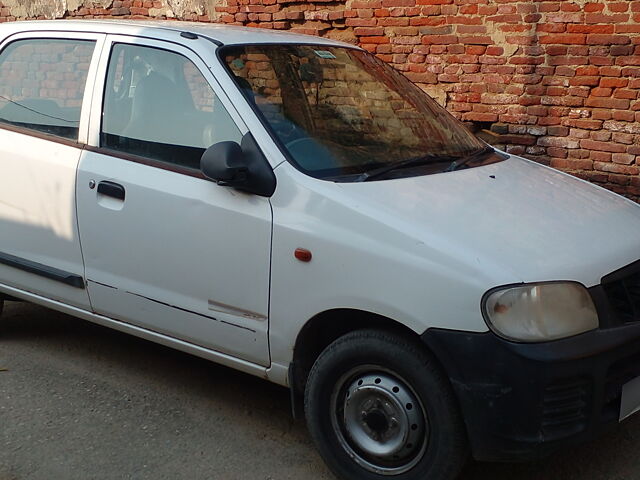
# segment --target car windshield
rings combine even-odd
[[[338,181],[354,181],[369,176],[372,171],[388,173],[396,169],[406,169],[406,175],[432,173],[450,170],[451,165],[486,150],[486,146],[443,108],[401,74],[374,56],[358,49],[315,45],[281,45],[228,46],[222,50],[221,57],[243,93],[256,108],[293,165],[311,176]]]

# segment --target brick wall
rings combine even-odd
[[[58,18],[128,16],[223,22],[324,36],[359,44],[392,64],[448,108],[453,114],[482,131],[481,135],[509,151],[567,171],[639,200],[640,192],[640,0],[569,0],[559,1],[529,0],[201,0],[122,1],[112,0],[52,0],[43,7],[38,0],[0,0],[0,21],[14,20],[19,17]]]

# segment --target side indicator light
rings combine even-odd
[[[310,262],[312,258],[312,254],[309,250],[302,248],[297,248],[294,253],[295,258],[303,262]]]

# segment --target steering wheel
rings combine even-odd
[[[284,144],[286,148],[290,150],[297,147],[297,146],[301,146],[306,142],[310,142],[313,146],[317,146],[317,144],[312,138],[304,136],[305,137],[302,137],[296,138]]]

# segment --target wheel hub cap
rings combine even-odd
[[[336,399],[336,415],[334,419],[342,435],[341,442],[355,461],[370,471],[390,475],[403,473],[415,465],[420,459],[426,447],[427,426],[423,409],[416,396],[403,382],[391,373],[370,372],[353,375],[342,386],[342,394]]]

